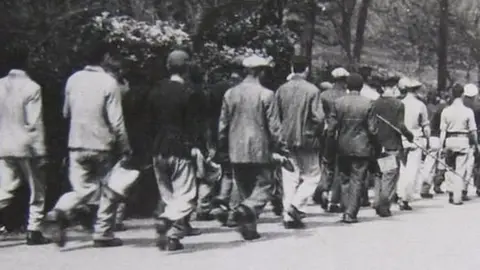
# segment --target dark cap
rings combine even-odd
[[[362,76],[360,74],[356,73],[351,73],[347,79],[347,88],[350,90],[356,91],[360,91],[362,89],[364,81]]]

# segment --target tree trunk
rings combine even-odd
[[[442,91],[446,90],[447,84],[447,80],[448,72],[447,68],[448,48],[448,18],[449,4],[448,0],[440,0],[440,14],[439,18],[440,22],[438,36],[438,43],[439,45],[437,53],[438,55],[438,79],[437,77],[438,83],[438,91]]]
[[[353,52],[353,57],[355,62],[360,62],[362,50],[364,45],[364,36],[367,20],[368,15],[368,11],[371,1],[372,0],[363,0],[361,3],[358,19],[357,24],[356,35],[354,47]]]
[[[342,15],[341,30],[343,47],[346,53],[348,59],[350,63],[353,63],[353,59],[351,50],[352,44],[351,25],[353,13],[356,5],[356,0],[342,0],[343,4],[342,5]]]
[[[307,26],[307,31],[308,33],[306,45],[306,50],[305,55],[309,62],[309,72],[308,76],[310,79],[310,77],[312,73],[312,61],[313,47],[313,43],[315,36],[316,14],[316,1],[314,0],[309,0],[309,6]]]

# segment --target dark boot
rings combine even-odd
[[[411,211],[414,209],[408,204],[410,203],[406,201],[402,201],[400,202],[399,203],[399,207],[400,211]]]
[[[229,216],[229,210],[230,210],[228,202],[224,201],[225,200],[214,199],[212,202],[213,209],[210,213],[214,218],[220,222],[222,226],[225,226],[228,220]]]
[[[157,235],[156,242],[156,246],[161,250],[166,250],[168,246],[169,239],[166,235],[168,231],[172,226],[173,222],[165,218],[158,218],[156,221],[155,227]]]
[[[271,202],[273,209],[272,208],[273,213],[277,216],[282,216],[283,210],[283,204],[281,200],[282,199],[277,198],[273,198]]]
[[[68,221],[66,213],[60,210],[55,209],[48,213],[45,219],[45,225],[47,229],[51,235],[51,240],[58,246],[63,248],[66,244],[67,240],[66,233],[66,229],[68,226]]]
[[[169,251],[174,251],[183,250],[184,248],[183,244],[180,243],[179,239],[175,238],[168,238],[167,243],[166,249]]]
[[[110,239],[100,240],[98,239],[93,241],[94,243],[94,247],[97,248],[103,248],[114,247],[118,247],[123,245],[123,241],[121,239],[117,238],[114,238]]]
[[[358,219],[356,217],[352,217],[352,216],[348,214],[344,214],[342,219],[341,221],[342,223],[351,224],[358,223]]]
[[[433,194],[426,192],[428,193],[422,193],[420,194],[421,198],[426,199],[431,199],[435,196]]]
[[[470,199],[468,195],[468,191],[467,190],[463,190],[462,193],[462,201],[470,201]]]
[[[41,232],[39,231],[29,231],[28,230],[26,239],[27,245],[33,246],[36,245],[41,245],[50,244],[52,241],[49,239],[45,238]]]
[[[235,211],[233,216],[235,220],[239,225],[238,229],[244,240],[249,240],[247,241],[254,240],[260,238],[260,236],[257,231],[253,228],[252,224],[255,224],[256,218],[256,216],[254,212],[246,206],[242,205],[239,205]]]

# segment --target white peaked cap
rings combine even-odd
[[[268,59],[261,57],[257,55],[253,55],[248,57],[243,60],[243,66],[247,68],[251,68],[262,67],[271,66],[271,61]]]
[[[351,74],[345,69],[340,67],[341,68],[337,68],[332,71],[332,74],[331,72],[332,77],[337,78],[347,77]]]
[[[478,87],[476,85],[472,84],[466,84],[464,88],[464,95],[468,97],[474,97],[478,95],[479,93]]]

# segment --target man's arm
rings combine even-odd
[[[397,119],[398,127],[404,137],[406,137],[409,142],[412,142],[414,138],[414,136],[412,132],[406,127],[404,119],[405,107],[403,103],[401,103],[397,113]]]
[[[425,137],[425,138],[429,139],[431,134],[430,123],[428,116],[428,111],[425,105],[422,102],[422,105],[420,115],[420,125],[422,128],[423,134]]]
[[[64,118],[69,118],[70,116],[70,103],[69,98],[70,100],[71,83],[70,79],[69,79],[66,84],[64,95],[63,113]]]
[[[472,141],[474,145],[477,152],[480,152],[478,140],[477,127],[475,120],[474,114],[473,110],[469,109],[469,114],[467,122],[468,129],[470,132],[471,141]]]
[[[374,111],[373,103],[369,108],[367,112],[368,133],[369,135],[370,140],[374,148],[375,152],[376,156],[377,155],[381,154],[381,151],[382,147],[378,139],[378,121]]]
[[[219,156],[220,162],[228,162],[229,158],[228,159],[229,147],[229,135],[230,117],[229,104],[224,96],[221,108],[221,112],[218,125],[218,142],[217,155]]]
[[[317,136],[321,136],[323,132],[325,123],[325,114],[320,96],[320,91],[317,89],[318,90],[313,97],[311,101],[311,108],[312,120],[316,125],[316,129],[315,131]]]
[[[445,110],[443,110],[441,114],[440,121],[440,146],[442,149],[445,143],[447,130],[447,118],[446,120]]]
[[[41,89],[37,84],[35,88],[35,89],[27,99],[25,103],[24,112],[25,125],[28,130],[35,130],[36,126],[37,123],[41,120],[42,114],[42,104]]]
[[[120,88],[116,82],[111,88],[110,92],[107,94],[106,109],[108,121],[114,133],[116,138],[116,142],[122,154],[131,154],[131,149],[128,137],[125,126],[121,101],[121,97]]]
[[[282,137],[281,130],[281,125],[279,115],[278,105],[273,93],[269,93],[265,101],[265,109],[266,107],[265,113],[270,134],[274,147],[274,151],[282,155],[288,155],[288,152],[286,144]]]

